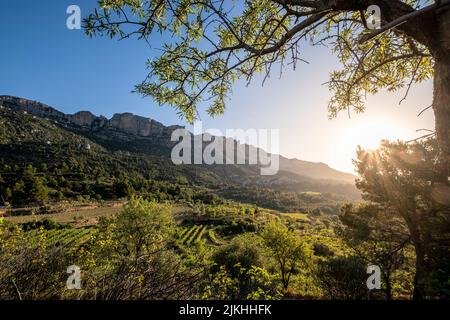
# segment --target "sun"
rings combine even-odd
[[[400,137],[396,133],[396,128],[385,123],[380,122],[376,123],[371,122],[366,124],[357,126],[350,131],[347,136],[348,142],[351,146],[360,146],[365,149],[373,150],[380,146],[380,142],[384,139],[397,139]]]
[[[406,130],[398,125],[394,124],[387,120],[385,121],[378,120],[376,121],[368,121],[364,123],[357,125],[349,131],[347,136],[350,146],[360,146],[365,149],[375,149],[379,147],[381,141],[385,139],[390,140],[394,140],[403,139],[407,134]]]
[[[408,131],[403,127],[388,120],[382,119],[368,119],[364,121],[349,121],[349,124],[337,138],[334,145],[333,156],[341,168],[346,168],[343,170],[350,172],[354,170],[352,162],[356,155],[356,149],[359,146],[367,150],[372,150],[378,148],[382,140],[386,140],[395,141],[401,139],[407,139],[408,135]]]

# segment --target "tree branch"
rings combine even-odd
[[[410,20],[422,15],[444,7],[450,5],[450,0],[442,0],[433,4],[405,15],[388,23],[381,28],[369,34],[362,37],[359,42],[362,44],[387,31],[393,28],[395,28],[403,24],[408,22]]]

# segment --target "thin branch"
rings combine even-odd
[[[417,116],[418,117],[419,117],[427,110],[433,107],[433,105],[431,105],[425,108],[421,111],[420,112]]]
[[[426,131],[429,132],[435,132],[432,130],[423,128],[421,129],[417,129],[416,132]]]
[[[419,60],[408,85],[404,97],[399,101],[399,105],[401,105],[403,101],[405,101],[406,100],[408,96],[413,83],[414,83],[414,81],[418,71],[423,58],[419,59]],[[418,53],[416,52],[415,52],[416,54]]]
[[[22,297],[22,296],[13,278],[12,280],[11,280],[15,288],[18,295],[19,300],[23,300]]]
[[[406,142],[406,143],[410,143],[418,141],[422,139],[423,139],[436,135],[436,134],[434,131],[433,133],[427,134],[417,138],[407,141]]]

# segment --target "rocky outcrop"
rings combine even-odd
[[[26,112],[40,117],[47,118],[51,118],[54,120],[66,121],[68,120],[67,116],[63,113],[45,104],[39,102],[12,96],[0,96],[0,105],[19,111]]]
[[[109,120],[103,116],[97,116],[88,111],[81,111],[71,115],[67,115],[49,106],[36,101],[10,96],[0,96],[0,105],[19,111],[24,111],[39,117],[46,118],[67,124],[72,124],[83,128],[86,130],[91,130],[112,129],[121,131],[141,137],[160,136],[165,136],[170,135],[172,131],[184,127],[176,126],[171,126],[167,127],[155,120],[135,115],[131,113],[126,113],[116,114]]]
[[[71,121],[76,124],[82,126],[91,126],[92,124],[98,117],[88,111],[82,111],[75,113],[76,114],[70,116]]]
[[[161,135],[165,128],[165,126],[158,122],[151,119],[139,116],[129,113],[123,113],[121,114],[116,114],[109,120],[107,125],[114,128],[133,134],[144,137],[152,135]]]

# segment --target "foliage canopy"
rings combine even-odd
[[[364,97],[381,89],[396,90],[431,77],[433,73],[433,58],[429,51],[429,44],[422,34],[409,24],[399,26],[361,45],[359,39],[370,34],[366,9],[370,5],[375,4],[381,6],[383,22],[387,23],[432,3],[428,0],[388,1],[335,1],[262,0],[242,1],[206,0],[160,0],[156,1],[136,0],[100,0],[98,9],[84,20],[85,31],[89,36],[104,35],[121,39],[135,37],[149,41],[150,37],[160,33],[164,40],[160,55],[147,61],[148,77],[135,89],[144,96],[152,96],[159,104],[169,105],[178,109],[181,116],[192,122],[197,117],[197,108],[207,104],[209,115],[222,114],[234,83],[240,78],[249,82],[258,74],[263,74],[264,81],[277,67],[281,73],[286,66],[295,67],[302,58],[302,46],[308,42],[313,45],[330,45],[344,67],[340,70],[332,72],[329,87],[333,95],[329,105],[330,116],[334,117],[339,111],[353,109],[359,112],[364,110]]]

